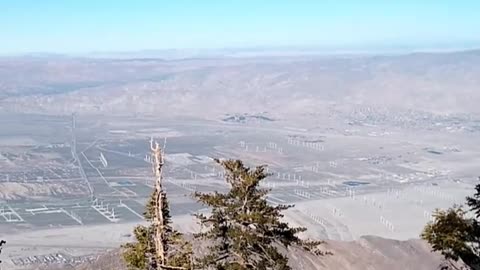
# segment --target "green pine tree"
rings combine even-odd
[[[279,251],[281,246],[287,248],[293,245],[300,246],[317,254],[322,254],[318,249],[321,241],[306,241],[299,238],[298,234],[306,230],[305,228],[292,228],[286,223],[282,221],[282,212],[293,205],[283,205],[271,206],[266,199],[269,190],[260,188],[260,182],[268,176],[264,166],[257,167],[253,170],[249,169],[240,160],[231,160],[223,161],[215,160],[226,170],[225,179],[230,186],[230,190],[226,193],[195,193],[196,199],[203,204],[210,207],[212,212],[208,215],[198,214],[197,217],[203,226],[203,231],[195,235],[196,238],[209,243],[207,253],[197,260],[197,266],[202,269],[238,270],[255,269],[261,270],[272,269],[284,270],[290,269],[287,257]]]
[[[476,185],[475,190],[475,195],[474,193],[473,197],[467,197],[467,204],[469,207],[471,209],[469,210],[474,212],[477,218],[479,218],[480,216],[480,183]],[[480,182],[480,178],[479,176],[479,180]]]
[[[448,263],[445,269],[452,268],[456,269],[455,263],[461,260],[469,269],[480,270],[480,226],[478,221],[480,217],[480,184],[475,187],[476,193],[471,197],[467,197],[468,210],[463,209],[461,206],[454,206],[446,210],[436,210],[434,214],[434,220],[428,223],[425,227],[421,235],[422,239],[426,240],[432,247],[433,251],[438,251],[443,255]],[[465,215],[469,212],[473,212],[474,217],[470,218]]]

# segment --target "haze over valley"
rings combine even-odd
[[[1,58],[1,104],[1,111],[50,114],[69,114],[75,112],[86,114],[104,114],[127,115],[132,113],[152,115],[167,111],[172,116],[186,116],[200,118],[217,119],[225,114],[266,113],[275,118],[284,119],[314,115],[347,114],[366,108],[381,114],[414,112],[441,115],[463,114],[468,115],[480,113],[477,104],[478,95],[480,52],[476,51],[438,53],[414,53],[402,55],[318,56],[281,56],[241,58],[237,57],[177,59],[172,60],[152,59],[97,59],[58,57],[50,58]]]
[[[437,53],[409,53],[390,55],[316,55],[224,56],[168,59],[156,58],[103,58],[44,56],[0,57],[0,227],[3,235],[8,235],[9,245],[2,254],[7,269],[25,269],[36,265],[79,264],[94,260],[96,254],[115,249],[131,239],[132,228],[143,221],[144,206],[153,186],[149,142],[151,138],[166,143],[165,179],[174,222],[183,232],[192,233],[199,228],[191,214],[209,210],[192,199],[191,194],[196,191],[224,191],[228,188],[223,179],[223,171],[211,158],[228,158],[241,159],[251,166],[266,164],[271,174],[262,187],[271,189],[268,199],[271,204],[296,204],[284,217],[290,224],[309,228],[304,236],[330,241],[332,250],[342,251],[343,246],[335,241],[358,241],[359,245],[386,249],[388,244],[371,236],[403,240],[418,238],[425,223],[431,220],[434,209],[462,203],[477,181],[480,147],[478,140],[480,133],[480,50]],[[329,259],[324,265],[312,263],[311,269],[330,269],[343,265]],[[440,259],[434,256],[424,267],[435,265]],[[387,255],[382,259],[382,270],[391,262]],[[427,249],[421,244],[411,244],[424,254]],[[399,247],[407,249],[411,242],[406,242]],[[354,242],[348,251],[356,250]]]

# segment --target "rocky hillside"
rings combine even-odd
[[[425,242],[418,240],[399,241],[372,236],[365,236],[357,241],[351,242],[329,241],[324,245],[325,249],[332,252],[334,254],[317,257],[300,250],[294,249],[289,252],[290,261],[293,269],[314,270],[377,270],[432,270],[437,269],[442,262],[442,257],[438,254],[430,252],[430,248]],[[79,265],[75,270],[122,270],[126,268],[120,259],[119,251],[117,250],[99,256],[97,260],[92,264]]]

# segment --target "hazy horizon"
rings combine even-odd
[[[5,11],[0,20],[0,24],[6,26],[1,33],[3,41],[0,45],[0,55],[14,55],[34,53],[82,54],[158,50],[220,50],[246,48],[313,48],[324,51],[340,50],[357,51],[398,50],[408,51],[423,50],[466,49],[480,47],[480,39],[477,34],[480,23],[476,18],[475,10],[480,10],[480,3],[473,1],[450,3],[446,1],[404,1],[396,3],[387,3],[383,1],[341,1],[303,1],[299,2],[275,1],[246,1],[231,3],[215,1],[155,1],[143,0],[133,3],[106,1],[88,1],[63,3],[59,1],[22,1],[0,3],[0,9]]]
[[[287,57],[304,56],[336,56],[349,55],[353,56],[396,55],[402,55],[414,53],[437,53],[464,52],[480,50],[480,45],[476,45],[453,46],[397,46],[375,47],[356,47],[348,48],[338,47],[334,48],[310,47],[247,47],[205,48],[201,49],[189,48],[149,49],[145,49],[121,51],[122,50],[81,52],[71,53],[64,53],[52,51],[35,51],[19,53],[1,54],[0,52],[0,57],[61,57],[102,58],[122,59],[141,58],[155,58],[169,60],[195,58],[201,58],[242,57],[279,57],[283,56]]]

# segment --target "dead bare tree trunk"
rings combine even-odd
[[[167,259],[168,240],[165,232],[166,232],[164,212],[163,213],[166,194],[163,189],[163,180],[162,173],[164,162],[164,154],[163,150],[165,149],[166,139],[165,139],[163,148],[160,148],[159,144],[151,139],[151,149],[153,157],[153,167],[155,178],[155,203],[154,201],[155,208],[153,220],[155,249],[156,253],[155,262],[157,269],[183,270],[187,268],[181,267],[169,266]]]
[[[163,199],[164,193],[162,185],[162,171],[164,163],[163,156],[163,152],[158,143],[153,141],[153,138],[151,141],[151,149],[153,157],[153,167],[155,178],[155,216],[153,217],[154,231],[154,239],[156,254],[156,261],[157,266],[164,266],[166,263],[166,257],[167,253],[166,246],[166,241],[164,224],[163,207]]]
[[[146,206],[145,219],[150,223],[149,226],[137,226],[134,231],[137,242],[131,243],[127,243],[125,246],[124,258],[129,266],[135,269],[161,270],[183,270],[192,269],[193,257],[190,243],[184,240],[182,234],[173,228],[170,213],[166,192],[163,188],[163,178],[164,154],[166,139],[162,148],[152,138],[150,142],[151,154],[151,162],[154,175],[154,190]]]

